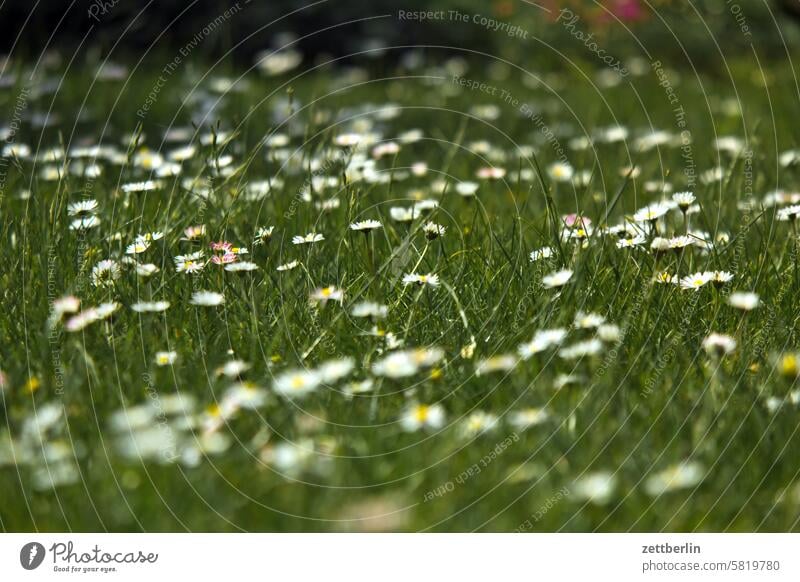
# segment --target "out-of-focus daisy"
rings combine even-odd
[[[170,307],[170,301],[156,301],[154,302],[138,302],[131,305],[131,309],[136,312],[142,313],[151,312],[162,312],[166,310]]]
[[[310,298],[312,301],[320,303],[324,305],[329,301],[335,301],[341,303],[344,298],[344,291],[333,286],[328,286],[323,288],[318,288],[311,293]]]
[[[520,345],[518,348],[518,352],[521,358],[526,360],[536,354],[544,351],[550,348],[561,344],[567,335],[567,330],[559,328],[554,329],[544,330],[537,331],[531,341]]]
[[[416,284],[422,286],[437,287],[440,283],[438,275],[430,273],[426,275],[422,275],[413,273],[404,275],[402,281],[404,285]]]
[[[373,364],[372,371],[375,375],[391,378],[402,378],[411,376],[415,374],[419,371],[419,365],[408,352],[402,351],[400,352],[393,352]]]
[[[637,234],[635,235],[631,235],[621,238],[616,241],[616,247],[621,249],[628,248],[633,248],[641,246],[645,244],[646,240],[645,236],[641,234]]]
[[[346,377],[351,373],[355,366],[355,362],[353,358],[348,357],[340,359],[330,360],[322,363],[317,369],[322,381],[327,384],[332,384]]]
[[[155,361],[156,365],[161,366],[165,366],[174,364],[177,359],[178,355],[175,351],[160,351],[155,353]]]
[[[373,230],[378,229],[382,227],[382,223],[379,221],[370,219],[350,224],[350,228],[352,231],[363,232],[367,233]]]
[[[373,319],[384,319],[388,313],[388,308],[384,305],[372,302],[361,302],[354,305],[351,312],[354,317],[363,317]]]
[[[735,351],[737,344],[736,340],[729,335],[716,333],[712,333],[703,340],[702,345],[703,349],[710,355],[719,357],[730,354]]]
[[[414,208],[392,207],[390,209],[390,216],[392,220],[403,223],[406,222],[411,222],[419,215],[419,211]]]
[[[215,374],[218,376],[225,376],[232,379],[235,379],[240,377],[253,366],[249,363],[239,359],[234,359],[226,362],[215,370]]]
[[[535,250],[530,253],[530,258],[531,262],[535,262],[544,259],[550,258],[554,253],[552,247],[547,246]]]
[[[273,384],[273,389],[278,394],[292,398],[302,398],[315,391],[322,381],[320,374],[312,370],[291,370],[282,374],[276,378]]]
[[[585,313],[579,310],[574,319],[574,327],[581,329],[593,329],[598,327],[605,323],[606,319],[604,316],[596,313]]]
[[[224,303],[224,296],[219,293],[211,291],[198,291],[193,293],[190,303],[197,306],[211,307],[220,305]]]
[[[438,429],[444,426],[446,418],[444,410],[442,406],[437,404],[430,405],[424,404],[414,404],[406,409],[400,419],[401,425],[405,431],[410,432],[416,431],[422,429]]]
[[[575,481],[570,488],[571,492],[579,499],[588,501],[600,505],[606,504],[611,498],[616,488],[617,480],[615,476],[611,473],[606,471],[600,471],[587,474]]]
[[[91,276],[92,284],[96,287],[106,287],[113,286],[115,281],[119,278],[121,273],[119,265],[116,261],[108,259],[97,263],[92,270]]]
[[[527,408],[509,413],[509,423],[515,430],[526,430],[534,426],[540,425],[549,419],[549,414],[545,409],[539,408]]]
[[[484,411],[475,411],[460,422],[459,431],[463,438],[471,438],[496,429],[498,422],[498,416]]]
[[[292,238],[292,243],[296,245],[310,244],[324,240],[324,235],[316,233],[310,233],[304,236],[297,235]]]
[[[553,288],[560,287],[567,284],[574,274],[572,270],[565,269],[547,275],[542,279],[542,283],[545,288]]]
[[[645,491],[652,496],[658,496],[674,490],[692,487],[701,482],[704,477],[704,469],[699,463],[691,461],[685,461],[667,468],[650,476],[645,483]]]
[[[194,240],[200,238],[205,235],[206,229],[205,225],[196,225],[187,227],[184,231],[184,240]]]
[[[573,167],[569,163],[563,162],[557,162],[550,165],[547,169],[548,174],[553,181],[560,182],[569,182],[573,177],[575,172]]]
[[[749,311],[757,308],[760,304],[760,299],[758,294],[751,292],[732,292],[728,298],[728,304],[733,307],[745,311]]]
[[[711,282],[716,286],[721,286],[726,283],[731,281],[735,277],[732,273],[725,271],[713,271],[711,274]]]
[[[471,197],[475,195],[477,191],[479,186],[477,183],[468,181],[459,182],[455,185],[455,189],[458,194],[464,197]]]
[[[794,222],[800,215],[800,204],[782,208],[777,211],[776,216],[777,220],[782,221],[789,221]]]
[[[282,264],[277,267],[276,268],[277,271],[282,272],[291,270],[295,268],[299,265],[299,262],[296,260],[290,262]]]
[[[560,349],[559,354],[561,357],[568,360],[575,359],[598,354],[603,350],[603,343],[598,339],[595,338],[590,340],[579,342]]]
[[[496,167],[482,167],[476,172],[476,176],[481,179],[492,180],[498,180],[503,178],[506,174],[506,170],[502,168]]]
[[[137,275],[141,277],[149,277],[153,275],[159,271],[159,267],[154,264],[150,263],[141,264],[137,263],[134,267]]]
[[[259,268],[257,264],[249,261],[238,261],[240,262],[235,262],[225,265],[224,270],[230,272],[248,272],[256,270]]]
[[[657,273],[654,277],[654,282],[661,284],[679,284],[679,280],[677,276],[665,271]]]
[[[70,230],[75,230],[79,231],[88,230],[97,227],[101,221],[99,217],[92,215],[86,216],[77,218],[70,223]]]
[[[480,376],[499,371],[507,371],[513,369],[516,365],[518,361],[517,357],[509,354],[505,354],[484,359],[477,362],[475,370],[475,375]]]

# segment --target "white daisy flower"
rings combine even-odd
[[[703,349],[710,355],[722,357],[721,356],[729,354],[735,351],[737,344],[736,340],[729,335],[716,333],[712,333],[703,340],[702,345]]]
[[[755,309],[760,306],[760,299],[758,294],[751,292],[732,292],[728,298],[728,304],[733,307],[741,310],[748,311]]]
[[[439,286],[440,282],[438,275],[430,273],[426,275],[422,275],[414,273],[404,275],[402,281],[404,285],[417,284],[421,286],[428,285],[426,286],[435,287]]]
[[[422,429],[438,429],[444,426],[446,418],[444,410],[442,406],[438,404],[431,405],[421,404],[414,404],[406,409],[400,420],[401,425],[406,432],[413,432]]]
[[[428,240],[434,240],[439,237],[444,235],[446,231],[446,227],[429,221],[424,224],[422,229],[425,235]]]
[[[224,303],[224,296],[219,293],[211,291],[198,291],[193,293],[190,303],[197,306],[211,307],[220,305]]]
[[[550,258],[555,253],[552,247],[547,246],[535,250],[530,253],[530,258],[531,262],[535,262],[544,259]]]
[[[353,306],[351,313],[354,317],[364,317],[374,319],[384,319],[388,313],[388,307],[384,305],[372,302],[360,302]]]
[[[295,268],[300,264],[299,261],[295,260],[290,262],[282,264],[277,267],[276,268],[277,271],[282,272],[291,270]]]
[[[310,300],[324,304],[330,301],[342,302],[344,298],[344,292],[334,286],[330,286],[317,289],[310,294]]]
[[[498,417],[494,414],[483,411],[475,411],[460,422],[459,431],[463,438],[472,438],[481,434],[492,431],[497,428],[498,421]]]
[[[373,230],[378,229],[382,227],[382,223],[379,221],[370,219],[358,222],[352,223],[349,228],[353,231],[365,232],[369,232]]]
[[[528,408],[511,412],[509,416],[509,423],[515,430],[526,430],[534,426],[540,425],[549,419],[550,415],[545,409],[539,408]]]
[[[324,240],[324,235],[315,233],[310,233],[304,236],[294,236],[292,239],[292,243],[296,245],[306,244],[310,244]]]
[[[247,261],[238,261],[240,262],[229,263],[225,265],[224,270],[230,272],[248,272],[256,270],[259,268],[257,264]]]
[[[170,307],[170,301],[156,301],[154,302],[138,302],[131,305],[131,309],[136,312],[142,313],[149,312],[162,312],[166,310]]]
[[[292,398],[301,398],[315,391],[322,381],[322,377],[318,372],[310,370],[291,370],[282,374],[276,378],[273,384],[273,388],[275,392],[281,395]]]
[[[686,290],[695,290],[701,288],[712,280],[713,276],[712,272],[707,271],[705,272],[699,272],[683,277],[680,281],[680,288]]]
[[[547,172],[551,179],[557,182],[568,182],[572,180],[575,172],[573,167],[568,162],[556,162],[547,167]]]
[[[682,489],[692,487],[701,482],[704,477],[704,469],[699,463],[691,461],[684,461],[679,464],[671,466],[649,477],[645,483],[645,490],[649,496],[658,496],[677,489]]]
[[[560,287],[568,283],[574,274],[572,270],[565,269],[550,274],[543,277],[542,282],[545,288],[553,288]]]
[[[176,361],[178,356],[177,352],[173,351],[160,351],[155,353],[155,361],[156,365],[160,366],[164,366],[171,365]]]
[[[204,255],[202,251],[198,251],[187,255],[179,255],[174,257],[174,262],[176,266],[176,272],[190,274],[197,273],[203,269],[206,265],[206,261],[204,259]]]
[[[603,349],[603,344],[599,339],[595,338],[590,340],[579,342],[563,348],[559,351],[559,355],[564,359],[568,360],[581,358],[585,356],[598,355]]]
[[[80,216],[93,213],[98,209],[98,201],[92,199],[70,203],[67,208],[69,216]]]
[[[120,277],[121,272],[118,262],[108,259],[97,263],[92,270],[91,276],[92,284],[96,287],[106,287],[113,286],[114,282]]]

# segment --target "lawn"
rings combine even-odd
[[[9,531],[419,531],[794,531],[799,529],[798,257],[795,131],[797,84],[789,64],[735,58],[715,72],[640,60],[628,64],[628,75],[596,71],[595,60],[556,69],[474,57],[407,60],[395,67],[324,65],[267,76],[256,71],[155,59],[121,75],[65,62],[12,71],[0,92],[8,120],[0,172],[1,339],[0,528]]]

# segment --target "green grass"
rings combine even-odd
[[[797,530],[800,503],[798,407],[788,400],[796,381],[776,368],[777,357],[798,348],[797,240],[787,222],[774,221],[774,207],[740,211],[736,203],[797,184],[797,169],[777,167],[779,152],[795,147],[793,71],[781,65],[768,68],[768,92],[746,62],[732,63],[733,79],[684,71],[674,86],[692,138],[690,161],[677,146],[635,152],[632,138],[650,127],[679,133],[674,108],[652,72],[600,90],[581,72],[566,70],[544,76],[556,89],[535,88],[514,68],[502,79],[489,79],[480,62],[464,75],[503,89],[543,112],[543,126],[554,131],[555,142],[513,105],[477,91],[452,94],[453,85],[441,71],[425,70],[403,79],[396,70],[363,83],[324,68],[294,80],[265,80],[250,73],[244,92],[221,96],[207,88],[211,74],[197,86],[184,69],[170,77],[139,129],[137,115],[158,74],[135,72],[130,82],[97,82],[86,71],[67,70],[57,94],[29,95],[25,114],[53,111],[61,121],[43,131],[25,122],[14,140],[40,150],[83,143],[114,144],[130,161],[116,165],[102,160],[103,175],[91,181],[69,174],[46,181],[41,160],[7,159],[0,213],[2,370],[7,378],[0,402],[0,525],[4,530],[293,531],[384,529],[448,531]],[[193,465],[132,460],[123,455],[110,418],[118,410],[152,400],[162,406],[177,391],[196,397],[196,419],[233,383],[214,371],[234,356],[253,365],[243,376],[271,393],[263,407],[241,411],[217,431],[230,445]],[[700,173],[719,165],[724,179],[692,186],[702,211],[692,216],[692,228],[730,236],[705,254],[698,248],[657,258],[646,250],[618,250],[613,238],[596,231],[585,246],[556,240],[561,215],[574,212],[611,225],[661,196],[646,190],[645,181],[667,181],[676,192],[687,188],[684,169]],[[349,356],[357,362],[351,379],[367,379],[386,342],[347,314],[359,298],[390,306],[383,326],[409,347],[440,346],[446,357],[436,367],[401,380],[377,379],[374,392],[346,399],[341,381],[292,404],[272,392],[272,378],[291,368]],[[340,163],[319,162],[335,182],[323,195],[340,199],[340,208],[323,213],[297,196],[336,134],[372,130],[389,140],[412,128],[422,128],[425,138],[375,162],[383,172],[425,161],[428,175],[377,183],[345,178]],[[493,355],[512,354],[539,329],[570,326],[578,311],[599,313],[622,330],[621,343],[605,342],[601,354],[567,361],[551,350],[520,363],[512,371],[475,375],[477,363]],[[119,185],[152,177],[131,159],[142,144],[165,153],[175,146],[160,142],[164,128],[202,120],[202,100],[220,103],[205,122],[233,132],[231,143],[202,145],[178,178],[165,178],[159,191],[126,195]],[[175,272],[171,258],[222,239],[248,247],[259,271],[231,274],[212,264],[193,277]],[[155,276],[141,280],[127,264],[113,287],[92,287],[90,269],[103,258],[121,259],[137,234],[157,230],[166,234],[140,257],[162,267]],[[80,297],[84,308],[111,300],[122,304],[112,318],[77,333],[47,332],[51,301],[67,293]],[[29,422],[49,404],[64,413],[44,441],[65,444],[67,461],[44,461],[42,445],[19,448]],[[736,278],[719,290],[708,285],[696,292],[651,282],[663,268],[684,275],[701,270],[729,270]],[[448,419],[443,429],[405,433],[397,421],[410,401],[442,404]],[[645,488],[653,474],[686,460],[699,464],[703,479],[654,497]],[[264,451],[286,440],[317,450],[289,476],[264,461]],[[569,138],[617,123],[631,129],[631,140],[580,151],[569,148]],[[67,203],[95,197],[101,224],[82,236],[68,228]],[[551,182],[546,172],[560,147],[575,168],[593,173],[587,186]],[[389,206],[408,206],[412,189],[440,206],[409,226],[390,220]],[[598,471],[615,474],[615,485],[603,503],[586,501],[577,482]],[[270,132],[291,135],[292,169],[267,156],[259,141]],[[460,421],[478,409],[500,417],[496,430],[466,439]],[[710,332],[729,333],[739,346],[718,362],[700,347]],[[546,408],[549,420],[524,431],[509,425],[510,413],[528,407]],[[747,136],[753,158],[715,152],[713,139],[727,135]],[[345,303],[310,309],[309,293],[330,284],[345,290]],[[756,290],[762,306],[746,315],[725,304],[733,290]],[[435,289],[404,288],[399,277],[414,271],[438,274],[444,284]],[[188,302],[198,288],[225,293],[225,306],[198,309]],[[77,466],[77,480],[48,488],[43,467]],[[249,201],[242,191],[249,181],[281,179],[264,199]],[[379,219],[384,228],[371,234],[372,261],[362,234],[348,231],[350,222]],[[574,270],[573,280],[559,290],[543,288],[542,277],[562,267]],[[129,304],[153,298],[172,302],[165,314],[135,314]],[[199,431],[179,429],[172,416],[162,437],[191,444]],[[425,219],[446,225],[446,236],[428,243],[419,228]],[[504,180],[476,180],[476,170],[491,163],[508,170]],[[205,159],[232,154],[235,173],[225,178]],[[453,191],[458,179],[481,182],[476,199],[465,199]],[[314,231],[325,234],[324,242],[297,248],[290,237]],[[205,203],[182,186],[186,177],[212,188]],[[550,260],[530,263],[529,251],[548,245],[561,248]],[[275,232],[268,246],[252,246],[255,229],[273,224]],[[496,105],[501,117],[489,122],[473,116],[474,105]],[[181,242],[186,226],[206,224],[203,242]],[[667,235],[684,233],[680,214],[671,212],[662,227]],[[8,119],[12,119],[19,87],[2,90]],[[155,351],[176,350],[174,366],[155,367]],[[723,112],[724,102],[739,97],[743,116]],[[394,119],[375,115],[390,102],[403,108]],[[136,148],[121,145],[125,133],[142,131]],[[274,267],[296,258],[303,266],[280,274]],[[518,156],[520,144],[537,145],[535,158]],[[593,336],[591,331],[573,330],[567,344]],[[578,380],[560,389],[553,386],[563,373]],[[450,182],[443,195],[431,187],[436,178]],[[787,401],[777,412],[765,405],[770,397]],[[459,355],[475,336],[474,357]],[[493,146],[488,154],[475,145],[481,140]],[[626,178],[632,164],[641,174]]]

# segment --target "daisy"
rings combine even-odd
[[[679,250],[690,246],[694,244],[695,240],[690,236],[684,235],[668,239],[668,245],[669,249],[675,250]]]
[[[142,313],[149,312],[162,312],[166,310],[170,307],[170,301],[157,301],[155,302],[138,302],[131,305],[131,309],[136,312]]]
[[[711,355],[720,357],[731,353],[736,349],[737,343],[735,339],[726,334],[712,333],[705,338],[702,343],[702,346],[707,353]]]
[[[95,309],[89,309],[79,313],[66,321],[65,328],[68,332],[75,332],[83,330],[98,319]]]
[[[782,221],[795,221],[800,214],[800,204],[798,204],[778,209],[776,216],[777,220]]]
[[[575,481],[569,489],[580,499],[585,500],[600,505],[606,504],[611,499],[617,484],[617,480],[613,473],[606,471],[595,472],[589,473]]]
[[[691,461],[684,461],[679,464],[674,465],[650,476],[645,483],[645,490],[647,494],[655,497],[674,490],[692,487],[698,484],[704,477],[704,469],[699,463]]]
[[[252,367],[251,364],[239,359],[234,359],[226,362],[215,370],[215,374],[219,376],[223,375],[229,378],[234,379],[238,378]]]
[[[367,233],[373,230],[378,229],[382,227],[381,221],[371,220],[368,220],[357,222],[350,224],[350,230],[355,231],[363,232]]]
[[[524,361],[536,354],[544,351],[554,346],[560,345],[567,336],[567,330],[560,328],[537,331],[530,342],[522,344],[518,347],[518,353]]]
[[[479,186],[478,183],[467,181],[463,181],[465,182],[460,182],[455,185],[455,189],[458,194],[464,197],[470,197],[475,196]]]
[[[403,378],[411,376],[415,374],[419,371],[419,365],[408,352],[402,351],[391,353],[382,359],[375,362],[372,366],[372,371],[375,375],[390,378]]]
[[[78,312],[80,305],[80,299],[72,295],[66,296],[54,300],[52,306],[54,319],[60,320],[63,315],[69,313],[74,313]]]
[[[498,418],[496,415],[482,411],[476,411],[471,414],[460,423],[459,431],[463,438],[472,438],[484,433],[492,431],[497,428]]]
[[[155,353],[155,361],[156,365],[160,366],[164,366],[171,365],[177,360],[178,354],[173,351],[160,351]]]
[[[476,172],[476,176],[481,179],[502,179],[506,174],[506,170],[502,168],[494,167],[483,167]]]
[[[250,382],[237,382],[230,386],[225,392],[223,396],[223,401],[229,406],[242,409],[253,410],[263,406],[267,403],[268,397],[267,392],[254,383]]]
[[[319,288],[312,292],[310,299],[313,301],[325,304],[329,301],[335,301],[341,303],[344,298],[344,292],[334,286],[327,286],[329,287]]]
[[[324,235],[315,233],[310,233],[304,236],[294,236],[292,239],[292,243],[296,245],[306,244],[310,244],[324,240]]]
[[[711,281],[714,273],[706,271],[707,272],[697,272],[692,275],[685,276],[680,281],[681,289],[688,290],[695,290],[702,287]]]
[[[509,422],[511,426],[517,430],[526,430],[532,427],[543,423],[549,419],[549,414],[546,410],[539,408],[527,408],[517,411],[511,412],[509,416]]]
[[[384,305],[372,302],[361,302],[354,305],[351,312],[354,317],[364,317],[372,319],[384,319],[388,313],[388,307]]]
[[[673,206],[663,202],[656,202],[636,211],[633,216],[633,220],[636,222],[654,222],[665,215]]]
[[[732,292],[728,298],[728,304],[733,307],[741,310],[748,311],[755,309],[760,305],[760,299],[758,294],[751,292]]]
[[[126,249],[126,253],[130,255],[141,254],[148,250],[150,242],[146,240],[137,238],[135,242],[128,245]]]
[[[616,247],[620,249],[638,247],[642,245],[646,242],[645,236],[641,234],[636,235],[619,239],[616,243]]]
[[[142,264],[135,264],[135,270],[138,276],[143,277],[147,277],[151,276],[159,271],[159,267],[152,263]]]
[[[711,275],[711,282],[717,286],[721,286],[726,283],[732,280],[735,276],[731,273],[726,271],[714,271]]]
[[[205,235],[206,231],[205,225],[197,225],[188,227],[184,231],[184,240],[194,240],[201,237]]]
[[[67,208],[69,216],[81,216],[93,213],[98,209],[98,202],[92,198],[88,200],[83,200],[78,202],[70,203]]]
[[[535,250],[530,253],[530,261],[535,262],[540,260],[549,258],[553,256],[554,251],[552,247],[547,246]]]
[[[303,397],[313,392],[322,382],[322,378],[319,373],[311,370],[290,370],[277,377],[273,384],[273,389],[279,394],[288,397]]]
[[[425,235],[428,240],[434,240],[439,237],[444,235],[446,231],[446,227],[429,221],[424,224],[422,229]]]
[[[622,337],[621,329],[616,324],[602,324],[597,329],[597,336],[603,341],[611,343],[619,341]]]
[[[677,205],[680,210],[685,214],[692,205],[696,199],[692,192],[679,192],[672,195],[672,199]]]
[[[118,279],[121,273],[119,265],[116,261],[108,259],[97,263],[93,269],[91,274],[92,284],[96,287],[106,287],[113,286],[114,282]]]
[[[97,227],[101,221],[99,217],[92,215],[74,219],[70,224],[70,230],[88,230]]]
[[[334,383],[346,377],[351,373],[355,366],[354,358],[349,357],[327,361],[321,364],[317,370],[321,378],[322,382],[329,384]]]
[[[220,305],[224,303],[224,296],[219,293],[211,291],[198,291],[193,293],[190,303],[197,306],[211,307]]]
[[[564,359],[578,359],[587,356],[596,355],[603,350],[603,343],[597,338],[576,343],[564,348],[559,351],[559,355]]]
[[[576,315],[574,321],[574,327],[580,329],[591,329],[596,328],[605,323],[605,317],[599,314],[593,313],[586,313],[579,311]]]
[[[291,270],[295,268],[299,265],[299,261],[295,260],[290,262],[282,264],[277,267],[276,268],[277,271],[282,272]]]
[[[410,432],[416,431],[422,429],[440,429],[444,424],[446,419],[443,407],[437,404],[432,405],[420,404],[414,404],[407,408],[401,417],[400,421],[401,425],[405,431]]]
[[[436,288],[440,283],[438,275],[430,273],[426,275],[421,275],[414,273],[404,275],[402,281],[404,285],[417,284],[421,286],[425,285]]]
[[[657,273],[654,277],[654,282],[661,284],[679,284],[679,281],[677,275],[673,275],[666,271]]]
[[[560,287],[568,283],[573,275],[573,271],[566,269],[549,274],[542,278],[542,282],[545,288],[553,288]]]
[[[481,360],[477,364],[475,370],[475,375],[480,376],[499,371],[508,371],[514,368],[518,361],[516,357],[512,355],[500,355]]]
[[[257,230],[253,241],[253,245],[255,246],[267,244],[271,240],[274,229],[274,225],[269,227],[262,227]]]
[[[176,272],[191,274],[197,273],[205,267],[206,263],[203,259],[204,255],[202,251],[198,251],[187,255],[179,255],[174,257],[174,262],[176,266]]]
[[[256,270],[259,268],[257,264],[249,261],[242,261],[238,262],[235,262],[225,265],[224,270],[230,272],[248,272]]]
[[[161,188],[162,185],[160,181],[149,180],[145,181],[123,184],[121,188],[124,193],[138,193],[152,191]]]
[[[390,209],[390,215],[391,219],[397,222],[411,222],[418,216],[419,212],[414,208],[392,207]]]
[[[557,162],[550,165],[547,169],[548,174],[553,181],[560,182],[569,182],[573,177],[575,172],[573,167],[568,162]]]

